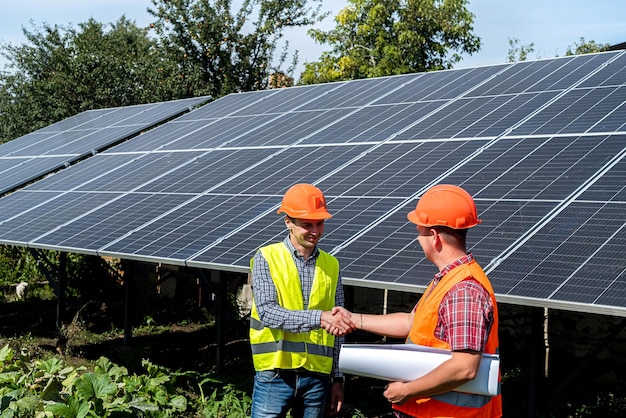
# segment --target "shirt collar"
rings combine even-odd
[[[467,264],[474,260],[473,254],[469,253],[463,257],[448,265],[438,273],[434,277],[435,282],[440,280],[448,273],[455,268],[462,265]]]

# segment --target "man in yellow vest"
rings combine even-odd
[[[337,414],[343,405],[343,376],[337,366],[339,350],[345,335],[356,326],[342,314],[331,315],[332,309],[344,305],[344,293],[341,281],[339,264],[336,258],[318,248],[318,242],[324,231],[324,221],[330,217],[323,194],[317,187],[309,184],[296,184],[285,193],[278,213],[285,213],[284,221],[289,233],[283,241],[260,248],[251,262],[253,297],[250,325],[250,341],[255,372],[252,407],[252,418],[285,417],[290,409],[293,418],[322,418],[326,413]]]
[[[482,222],[478,219],[474,199],[463,189],[454,185],[440,184],[426,191],[416,205],[416,209],[408,214],[408,219],[416,225],[419,243],[425,255],[439,270],[412,312],[381,315],[350,314],[357,328],[377,334],[398,338],[406,338],[406,343],[446,349],[452,352],[451,358],[420,378],[407,382],[391,382],[384,391],[384,395],[391,403],[398,418],[416,417],[482,417],[489,418],[502,416],[501,395],[493,397],[459,392],[453,390],[476,376],[482,353],[498,354],[498,313],[495,295],[489,280],[481,268],[466,250],[466,236],[468,229]],[[349,315],[340,308],[335,308],[336,312]]]

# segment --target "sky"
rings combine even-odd
[[[470,0],[468,8],[475,16],[474,33],[482,39],[481,51],[471,56],[465,56],[454,68],[462,68],[505,63],[510,46],[507,39],[519,39],[519,46],[534,43],[535,50],[527,59],[551,58],[565,55],[566,50],[583,37],[587,41],[592,40],[602,44],[618,44],[626,41],[626,0]],[[92,17],[97,21],[105,24],[115,22],[123,15],[140,26],[147,26],[153,18],[146,10],[153,5],[150,0],[2,0],[4,5],[0,18],[0,43],[20,44],[25,42],[22,32],[22,27],[32,30],[31,22],[38,28],[42,23],[76,26]],[[295,74],[297,80],[305,61],[316,61],[326,47],[315,43],[306,33],[306,29],[302,28],[287,33],[291,47],[299,51],[300,64]],[[327,30],[334,26],[333,16],[348,4],[348,0],[323,0],[323,6],[333,14],[317,27]],[[0,56],[0,69],[4,67],[5,60]]]

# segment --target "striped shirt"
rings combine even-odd
[[[287,236],[283,242],[290,251],[297,268],[301,284],[304,310],[289,310],[279,305],[275,286],[270,274],[269,265],[260,251],[255,254],[252,272],[252,284],[256,307],[261,321],[266,327],[280,329],[290,332],[306,332],[321,328],[321,310],[308,310],[308,303],[314,277],[316,261],[320,253],[317,246],[308,260],[304,260],[303,256],[299,254]],[[339,377],[343,375],[338,369],[339,350],[345,339],[344,337],[335,337],[333,357],[332,377]],[[340,274],[335,295],[335,306],[344,306],[344,292]]]

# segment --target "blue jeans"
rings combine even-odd
[[[276,371],[256,371],[252,399],[252,411],[251,418],[284,418],[290,409],[293,418],[324,418],[326,403],[330,385],[328,376],[312,373],[286,370]]]

